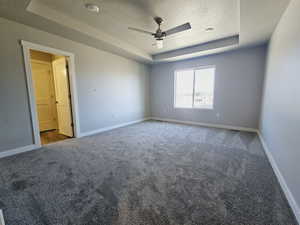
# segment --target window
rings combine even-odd
[[[200,108],[213,109],[214,91],[214,85],[215,67],[205,67],[207,68],[193,69],[189,69],[175,72],[175,108]]]

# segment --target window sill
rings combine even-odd
[[[212,111],[215,109],[212,107],[175,107],[174,105],[174,109],[182,109],[197,110],[208,110]]]

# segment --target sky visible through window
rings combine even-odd
[[[175,76],[176,81],[175,86],[175,107],[182,108],[204,108],[213,109],[214,87],[215,68],[211,67],[209,68],[197,69],[193,69],[180,71],[176,71]]]

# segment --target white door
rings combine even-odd
[[[72,114],[70,97],[69,80],[67,66],[66,58],[64,57],[60,57],[62,58],[55,59],[53,62],[53,68],[55,84],[56,101],[58,120],[58,127],[59,133],[63,134],[70,137],[73,137],[73,129]]]
[[[56,111],[55,100],[55,94],[53,76],[52,71],[52,67],[50,63],[46,63],[31,60],[34,87],[36,100],[37,109],[39,124],[40,131],[43,131],[57,129]]]

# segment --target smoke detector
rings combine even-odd
[[[90,3],[86,3],[85,6],[86,9],[91,12],[95,13],[99,13],[100,11],[99,5],[98,7],[96,4]]]

